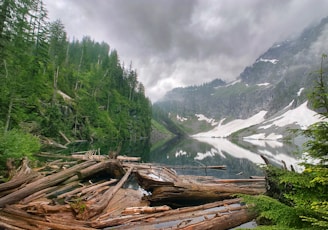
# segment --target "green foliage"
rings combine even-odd
[[[255,204],[254,210],[259,213],[259,222],[265,222],[274,225],[280,229],[284,229],[295,228],[299,229],[302,228],[308,228],[308,225],[304,224],[298,214],[301,211],[282,203],[275,199],[268,196],[260,195],[258,196],[242,196],[247,203]]]
[[[19,130],[15,129],[14,129],[2,134],[0,134],[0,167],[4,165],[6,161],[6,159],[10,158],[19,159],[26,156],[27,157],[32,158],[32,154],[38,152],[40,149],[40,142],[38,138],[28,133],[25,133]]]
[[[280,169],[272,167],[267,167],[268,189],[268,193],[271,197],[262,196],[256,197],[245,197],[246,201],[255,204],[255,210],[258,211],[260,217],[264,217],[272,221],[271,224],[283,229],[287,229],[291,227],[299,229],[328,229],[328,169],[327,165],[328,157],[328,123],[324,121],[311,125],[308,129],[299,131],[301,134],[308,137],[308,141],[304,144],[306,154],[308,158],[303,164],[304,168],[303,172],[299,173],[295,172],[290,172]],[[320,114],[324,118],[328,119],[328,99],[327,76],[323,68],[324,61],[327,56],[323,54],[321,62],[321,68],[317,73],[318,77],[313,90],[309,96],[310,103]]]
[[[328,161],[327,155],[328,151],[328,122],[322,121],[324,122],[319,122],[312,125],[306,130],[302,132],[304,136],[308,137],[309,139],[305,144],[306,151],[310,156],[320,160],[321,165],[322,164],[326,164]]]
[[[80,41],[74,40],[69,43],[63,23],[58,20],[51,23],[46,21],[47,13],[41,0],[26,1],[22,0],[4,0],[0,5],[0,120],[2,131],[17,130],[27,124],[33,124],[37,129],[33,129],[34,134],[42,135],[60,142],[63,141],[63,134],[71,140],[86,140],[95,145],[107,144],[109,146],[119,143],[124,140],[136,141],[150,137],[151,123],[151,103],[145,95],[144,87],[138,80],[137,71],[133,70],[131,65],[128,69],[121,65],[117,51],[110,48],[108,44],[96,42],[89,37],[85,37]],[[6,157],[15,156],[15,152],[6,150]]]
[[[291,172],[270,166],[267,170],[267,174],[269,186],[268,196],[249,197],[245,196],[246,202],[255,204],[255,209],[259,214],[259,216],[271,221],[270,224],[275,225],[283,229],[291,228],[291,227],[299,229],[326,229],[327,225],[327,200],[328,196],[326,192],[328,183],[328,170],[326,167],[318,166],[307,166],[305,170],[301,173]]]

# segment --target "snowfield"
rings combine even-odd
[[[210,124],[212,125],[210,126],[214,126],[218,125],[218,122],[214,121],[216,120],[212,118],[207,118],[205,115],[201,114],[195,114],[196,118],[197,116],[198,121],[205,121]]]
[[[244,128],[250,127],[250,126],[261,123],[265,120],[264,117],[267,112],[265,111],[260,111],[259,113],[247,119],[238,119],[230,122],[226,124],[222,125],[222,119],[218,126],[213,129],[213,130],[207,132],[199,133],[192,136],[194,137],[227,137],[234,132],[235,132]]]
[[[220,155],[224,158],[227,153],[235,158],[240,158],[247,159],[257,164],[263,164],[264,162],[260,155],[263,155],[271,161],[281,165],[282,161],[286,163],[287,167],[293,166],[296,171],[302,171],[302,167],[298,164],[303,159],[283,153],[279,148],[283,147],[283,143],[278,140],[283,139],[283,134],[278,134],[271,131],[278,127],[286,127],[297,124],[300,128],[304,129],[313,124],[320,121],[323,121],[317,113],[309,109],[307,105],[307,101],[296,108],[292,109],[293,100],[289,105],[284,108],[285,112],[281,115],[272,117],[268,119],[264,118],[267,113],[266,111],[261,111],[255,115],[247,119],[237,119],[223,125],[224,118],[220,121],[217,127],[207,132],[199,133],[193,136],[193,138],[211,145],[215,148],[207,152],[203,153],[198,153],[194,160],[199,160],[216,155]],[[258,125],[257,132],[259,133],[244,137],[243,140],[259,147],[256,153],[238,146],[225,138],[234,132],[254,125]],[[212,138],[214,137],[221,137],[219,138]]]
[[[312,124],[316,123],[317,122],[322,121],[319,116],[315,111],[309,109],[307,105],[308,102],[306,101],[298,107],[294,109],[289,110],[282,115],[266,121],[262,124],[265,125],[258,128],[261,129],[267,129],[273,126],[282,127],[293,124],[297,124],[302,128],[300,129],[305,129]]]
[[[225,124],[222,124],[223,118],[216,127],[208,132],[204,132],[193,135],[194,138],[201,137],[227,137],[233,133],[242,129],[250,127],[254,125],[261,125],[257,130],[265,130],[274,127],[286,127],[293,124],[300,125],[301,129],[305,129],[312,124],[313,124],[322,120],[316,112],[308,108],[307,103],[307,101],[294,109],[290,109],[281,115],[267,119],[264,118],[268,111],[261,111],[255,115],[247,119],[237,119]],[[277,140],[283,138],[283,134],[274,134],[276,133],[265,134],[265,132],[261,132],[244,138],[247,139],[258,139]],[[293,102],[291,102],[285,109],[291,108]]]

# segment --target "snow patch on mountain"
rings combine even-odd
[[[292,100],[283,110],[285,110],[291,108],[291,107],[295,101],[296,100]]]
[[[284,127],[288,125],[295,124],[300,125],[301,129],[305,129],[309,126],[317,122],[321,121],[323,120],[319,118],[318,114],[314,111],[309,109],[307,105],[308,101],[307,101],[302,104],[296,108],[294,109],[289,110],[280,116],[274,118],[263,122],[263,126],[260,126],[259,129],[266,129],[270,128],[274,126],[280,127]]]
[[[216,152],[218,151],[208,151],[204,153],[198,152],[197,155],[193,158],[196,160],[202,160],[208,157],[214,157]]]
[[[265,120],[264,117],[266,115],[267,111],[260,111],[260,112],[253,116],[247,119],[240,119],[234,120],[226,124],[222,125],[221,121],[218,126],[214,128],[214,129],[207,132],[199,133],[192,136],[197,137],[227,137],[234,132],[254,125],[259,124]]]
[[[176,117],[177,120],[181,122],[189,120],[187,118],[179,116],[178,114]]]
[[[180,150],[175,153],[175,157],[178,157],[187,155],[187,152],[183,151],[184,150]]]
[[[227,137],[233,133],[240,130],[256,125],[260,125],[258,128],[259,133],[244,137],[245,140],[278,140],[283,138],[283,134],[273,132],[268,129],[280,127],[287,127],[290,125],[298,125],[301,129],[305,129],[309,126],[313,124],[322,120],[315,111],[309,109],[307,105],[308,103],[307,101],[302,104],[294,109],[290,109],[294,101],[292,101],[289,105],[285,107],[286,112],[281,115],[273,117],[267,120],[264,118],[268,111],[261,111],[255,115],[247,119],[237,119],[222,125],[224,119],[220,120],[217,126],[213,129],[207,132],[204,132],[193,135],[194,138],[201,137]],[[262,130],[268,130],[266,131],[261,131]]]
[[[271,84],[269,83],[260,83],[255,85],[259,86],[269,86]]]
[[[255,62],[269,62],[273,64],[276,64],[280,61],[277,59],[268,59],[261,58]]]
[[[213,126],[219,125],[217,124],[219,123],[214,120],[216,119],[211,118],[207,118],[205,115],[201,114],[195,114],[195,115],[198,119],[198,121],[205,121]]]
[[[305,88],[299,88],[301,89],[297,92],[297,96],[300,96],[304,89]]]
[[[231,86],[233,85],[241,82],[241,79],[238,79],[238,80],[231,82],[225,85],[226,87]]]

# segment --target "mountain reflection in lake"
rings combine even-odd
[[[248,178],[251,176],[263,176],[264,173],[260,166],[264,164],[264,162],[260,155],[264,155],[274,164],[281,164],[282,159],[288,166],[292,164],[295,166],[297,159],[296,155],[294,153],[297,149],[297,145],[287,145],[277,141],[261,141],[257,140],[239,141],[237,143],[233,143],[227,139],[219,138],[208,138],[190,139],[192,138],[183,139],[175,138],[158,148],[149,152],[149,162],[175,166],[185,166],[185,169],[175,169],[181,174],[188,174],[204,176],[204,175],[213,176],[220,178]],[[186,166],[217,166],[220,165],[227,165],[227,170],[207,169],[202,168],[196,169],[190,169]]]

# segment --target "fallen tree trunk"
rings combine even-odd
[[[250,221],[254,219],[255,218],[255,214],[245,209],[243,209],[239,211],[232,214],[217,215],[216,214],[214,218],[208,219],[205,221],[194,224],[191,224],[184,227],[180,226],[179,227],[175,229],[186,230],[191,230],[189,229],[196,230],[214,230],[218,229],[223,230],[230,229],[238,226],[242,224]]]
[[[176,207],[190,205],[197,205],[203,203],[231,198],[233,195],[238,194],[256,195],[265,193],[266,190],[265,185],[265,180],[261,179],[232,179],[220,180],[210,177],[202,177],[200,178],[192,176],[179,176],[173,171],[167,168],[154,166],[147,168],[140,168],[136,171],[136,175],[139,185],[152,193],[146,199],[155,205],[163,205],[165,204]]]
[[[181,204],[196,204],[216,201],[230,198],[236,194],[241,194],[256,195],[265,193],[265,187],[261,188],[244,187],[240,187],[232,184],[214,184],[190,183],[185,183],[176,183],[172,186],[159,186],[154,188],[151,195],[146,198],[151,202],[157,204],[166,204],[175,206]]]
[[[108,159],[100,162],[90,160],[71,167],[65,162],[56,162],[40,169],[37,174],[40,178],[35,178],[15,188],[10,184],[1,184],[5,193],[10,193],[0,197],[0,228],[15,229],[77,229],[84,230],[96,228],[116,227],[120,229],[195,229],[227,229],[248,221],[253,217],[251,213],[244,211],[249,207],[240,205],[241,199],[233,199],[222,201],[218,201],[237,193],[252,194],[257,194],[265,191],[262,180],[237,179],[227,180],[218,180],[213,177],[180,176],[170,169],[159,165],[118,162],[118,160]],[[131,173],[135,173],[152,192],[148,199],[163,206],[150,207],[148,201],[143,198],[141,191],[123,188]],[[172,209],[168,206],[170,203],[187,206],[198,204],[197,206]],[[112,179],[118,169],[120,180]],[[207,204],[199,205],[199,200]]]
[[[95,162],[93,161],[87,161],[75,166],[52,175],[44,177],[40,179],[28,184],[24,187],[12,193],[0,198],[0,208],[2,208],[6,205],[8,204],[12,204],[23,199],[24,198],[32,194],[48,187],[50,187],[59,183],[66,180],[68,176],[69,177],[73,175],[78,171],[91,165],[95,164]]]

